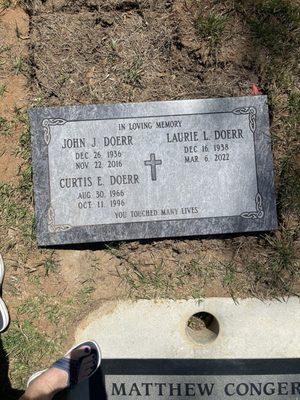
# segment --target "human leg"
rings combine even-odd
[[[87,379],[93,375],[99,367],[101,358],[99,347],[95,342],[86,342],[69,351],[64,357],[56,362],[48,369],[35,374],[30,378],[27,390],[19,400],[52,400],[57,393],[86,379]]]

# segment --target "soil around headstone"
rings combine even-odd
[[[182,1],[166,2],[159,5],[154,1],[145,2],[114,2],[109,2],[110,8],[104,4],[92,6],[92,11],[88,11],[87,2],[78,9],[76,4],[55,6],[52,13],[41,6],[32,18],[31,37],[32,44],[31,58],[34,90],[50,105],[102,102],[118,102],[160,100],[219,96],[219,97],[249,94],[248,83],[258,80],[249,67],[251,59],[246,39],[247,35],[245,27],[232,16],[222,38],[222,45],[218,50],[210,48],[208,43],[200,42],[194,27],[196,7],[188,7]],[[217,60],[213,54],[218,51]],[[243,32],[243,41],[239,40]]]
[[[0,42],[1,64],[6,67],[5,71],[0,70],[0,75],[1,87],[5,87],[5,98],[0,99],[0,130],[7,133],[1,136],[0,164],[1,176],[1,182],[15,182],[19,171],[18,165],[21,161],[17,153],[17,143],[21,128],[20,124],[10,122],[13,117],[15,107],[21,107],[27,104],[27,97],[28,95],[26,86],[27,82],[25,76],[14,74],[14,63],[17,58],[26,55],[28,50],[27,45],[24,41],[20,43],[15,44],[15,29],[16,23],[25,36],[28,35],[29,28],[28,23],[28,17],[21,9],[8,11],[2,18],[0,26]],[[11,48],[8,55],[2,50],[6,48]],[[11,132],[14,134],[12,139],[8,134]]]

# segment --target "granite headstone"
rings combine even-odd
[[[159,400],[176,399],[180,400],[197,399],[209,400],[226,399],[243,399],[247,400],[256,399],[265,400],[300,399],[300,359],[253,359],[219,360],[169,359],[132,359],[104,360],[101,367],[91,380],[89,386],[89,400],[111,399],[134,400],[138,399]],[[75,395],[70,397],[71,400],[82,400]]]
[[[29,111],[31,123],[35,205],[38,241],[40,246],[101,241],[216,234],[274,230],[277,226],[277,222],[267,100],[266,95],[249,97],[103,105],[95,105],[53,108],[34,108]]]

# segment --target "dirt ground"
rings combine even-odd
[[[11,327],[2,337],[4,352],[9,360],[9,375],[13,387],[23,388],[29,374],[46,366],[72,342],[74,329],[81,317],[105,300],[128,298],[195,298],[231,296],[237,300],[242,297],[277,298],[300,294],[299,263],[299,223],[300,199],[299,118],[300,113],[299,58],[299,44],[300,10],[298,1],[270,0],[243,1],[149,0],[129,1],[109,0],[64,0],[24,1],[0,1],[0,248],[7,270],[3,296],[9,307],[12,321]],[[269,98],[272,136],[280,228],[274,233],[205,238],[191,238],[126,242],[67,247],[59,249],[38,249],[35,238],[30,153],[30,138],[27,111],[32,106],[184,99],[250,95],[253,83]]]
[[[153,2],[151,7],[146,1],[134,11],[130,10],[88,11],[84,8],[71,14],[73,7],[52,13],[36,12],[32,19],[32,38],[34,45],[32,57],[33,70],[37,92],[42,99],[47,99],[47,104],[57,105],[63,103],[68,104],[94,102],[139,101],[238,95],[249,94],[249,82],[257,82],[259,78],[249,69],[248,50],[246,42],[247,32],[237,19],[232,18],[222,39],[223,45],[216,61],[211,53],[207,43],[200,43],[192,21],[196,11],[193,7],[187,7],[181,0],[172,4],[156,5],[167,2]],[[57,68],[58,59],[63,61],[61,68]],[[238,41],[243,31],[244,41]],[[233,30],[235,35],[226,41]]]

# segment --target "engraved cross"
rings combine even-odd
[[[151,166],[151,179],[154,181],[158,180],[157,179],[156,169],[157,165],[161,165],[162,164],[162,160],[157,160],[155,159],[155,155],[156,154],[152,153],[150,155],[150,160],[148,160],[144,161],[144,165],[149,166]]]

